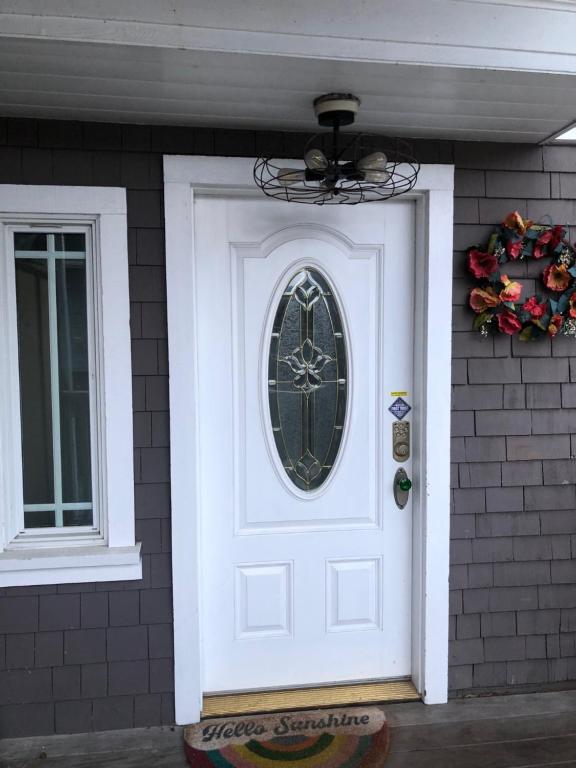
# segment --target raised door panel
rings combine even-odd
[[[290,635],[293,621],[292,616],[292,563],[254,563],[236,566],[236,638],[241,639],[259,637],[281,637]]]
[[[326,579],[326,623],[328,632],[381,629],[381,604],[382,600],[381,585],[381,558],[356,558],[344,560],[327,560]]]

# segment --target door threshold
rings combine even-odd
[[[321,686],[316,687],[246,692],[227,694],[212,694],[203,696],[202,717],[210,717],[271,712],[295,709],[302,709],[333,706],[414,701],[418,701],[422,698],[410,680],[400,680]]]

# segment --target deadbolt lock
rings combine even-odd
[[[410,426],[409,422],[399,421],[395,421],[392,423],[393,457],[396,462],[405,462],[410,456]]]

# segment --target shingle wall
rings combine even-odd
[[[151,132],[147,129],[88,124],[7,120],[0,122],[0,182],[5,183],[123,186],[128,188],[128,209],[134,417],[136,536],[143,544],[143,581],[0,589],[0,736],[79,732],[174,723],[172,655],[173,651],[171,593],[168,393],[161,149],[151,152]]]
[[[570,458],[576,431],[576,343],[566,339],[523,346],[502,337],[486,340],[470,332],[471,315],[463,307],[470,285],[463,268],[465,247],[485,241],[494,226],[514,207],[536,219],[550,214],[557,222],[576,222],[576,150],[441,142],[418,142],[417,151],[423,162],[456,162],[454,292],[453,513],[451,593],[451,687],[453,691],[527,684],[547,685],[576,677],[576,469]],[[109,729],[173,722],[168,403],[162,176],[162,153],[244,155],[271,152],[290,157],[300,154],[303,137],[290,134],[0,119],[0,183],[127,186],[131,302],[137,538],[143,542],[144,578],[139,582],[0,589],[0,737]]]
[[[465,248],[476,243],[485,244],[493,226],[514,209],[538,221],[549,215],[557,223],[576,223],[576,148],[538,148],[465,144],[455,146],[456,177],[455,218],[452,458],[453,509],[451,553],[450,688],[455,691],[561,684],[576,678],[576,463],[573,459],[576,449],[576,340],[564,337],[527,344],[502,336],[487,340],[470,331],[470,313],[465,304],[470,286],[465,269]],[[526,296],[531,294],[543,265],[535,263],[510,266],[509,272],[526,285]],[[569,230],[572,240],[576,235],[574,225]]]

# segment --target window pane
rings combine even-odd
[[[54,502],[51,394],[49,324],[47,260],[43,259],[16,259],[16,284],[20,385],[24,504],[45,504]]]
[[[81,233],[67,233],[63,234],[54,234],[55,250],[59,252],[65,251],[68,252],[78,252],[84,254],[85,250],[85,235]]]
[[[62,502],[89,502],[92,496],[91,485],[91,465],[88,343],[86,295],[86,261],[60,258],[56,260],[56,281],[60,406],[60,433],[62,465]],[[64,525],[77,523],[68,523],[64,514]]]
[[[55,511],[35,510],[25,510],[24,515],[24,522],[25,528],[38,528],[55,527]]]
[[[47,234],[34,232],[23,232],[19,233],[15,233],[14,237],[15,251],[38,251],[45,252],[47,249]]]
[[[80,233],[52,233],[23,232],[15,234],[15,266],[16,274],[24,497],[24,521],[26,529],[89,526],[93,525],[90,414],[90,375],[89,364],[85,235]]]
[[[275,315],[268,359],[269,406],[273,433],[278,453],[288,477],[300,489],[310,491],[320,487],[328,477],[333,467],[342,439],[347,397],[347,363],[345,339],[340,313],[332,290],[327,280],[319,270],[309,267],[301,270],[292,278],[283,293]]]
[[[92,510],[69,510],[65,509],[63,513],[64,527],[83,526],[90,526],[92,523]]]

